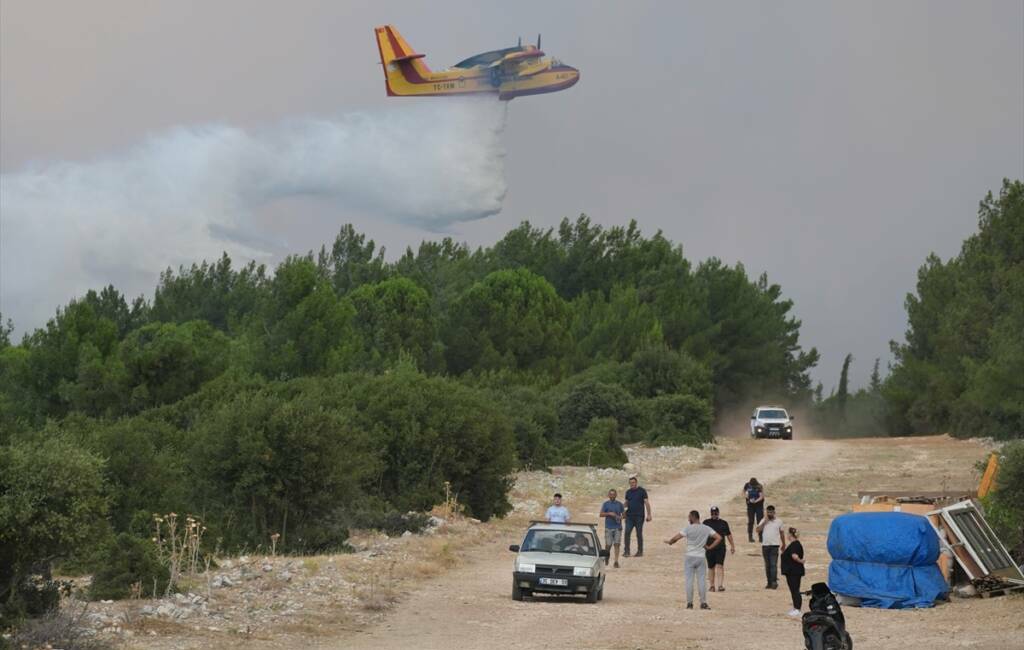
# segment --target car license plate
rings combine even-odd
[[[558,586],[568,586],[568,580],[560,578],[543,578],[543,577],[539,579],[539,583],[543,585]]]

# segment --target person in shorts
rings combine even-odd
[[[608,494],[608,500],[602,504],[599,516],[604,519],[605,527],[605,547],[614,550],[614,567],[619,569],[619,553],[622,536],[622,521],[625,510],[623,503],[617,500],[617,493],[616,489],[609,489]],[[606,566],[610,558],[605,558]]]
[[[706,552],[706,557],[708,569],[709,592],[724,591],[724,563],[726,555],[725,542]],[[728,522],[720,517],[720,512],[718,506],[712,506],[710,510],[710,518],[704,520],[703,524],[711,528],[725,540],[727,540],[730,547],[729,553],[735,553],[735,546]]]

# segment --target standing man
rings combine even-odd
[[[637,545],[636,557],[643,557],[643,523],[652,521],[652,513],[647,491],[643,487],[639,487],[636,476],[629,478],[629,488],[625,494],[626,515],[625,534],[625,546],[623,557],[630,557],[630,540],[632,531],[636,529]]]
[[[608,500],[602,505],[599,517],[604,518],[605,526],[605,546],[614,549],[614,567],[619,569],[619,552],[622,534],[622,521],[625,509],[622,503],[617,501],[617,493],[616,489],[609,489],[608,494]],[[605,558],[605,565],[609,563],[609,558]]]
[[[666,539],[665,543],[671,545],[686,536],[687,546],[684,561],[685,583],[687,604],[685,609],[693,609],[693,585],[696,580],[701,604],[700,609],[710,609],[706,600],[706,572],[707,566],[705,554],[712,550],[722,542],[722,536],[709,527],[700,522],[699,512],[695,510],[689,513],[689,524],[670,539]],[[709,545],[708,539],[712,540]]]
[[[553,496],[553,505],[547,509],[545,517],[549,523],[558,523],[567,524],[570,520],[570,514],[567,508],[562,505],[562,495],[556,492]]]
[[[726,555],[725,542],[706,552],[706,556],[708,568],[709,592],[724,591],[724,563]],[[703,524],[711,528],[730,544],[730,553],[735,554],[735,547],[728,522],[720,517],[719,507],[711,506],[709,519],[704,520]],[[716,587],[716,576],[717,578],[717,590]]]
[[[768,505],[766,509],[766,517],[757,524],[757,532],[762,535],[762,551],[765,567],[767,589],[778,589],[778,580],[777,573],[780,548],[786,548],[786,539],[782,521],[776,517],[774,505]]]
[[[751,477],[749,481],[743,486],[743,494],[747,507],[747,523],[748,541],[754,543],[753,532],[754,527],[764,516],[763,510],[765,497],[763,487],[755,477]],[[758,541],[761,541],[760,534]]]

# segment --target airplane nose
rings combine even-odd
[[[570,87],[578,82],[580,78],[580,74],[579,70],[571,66],[567,66],[570,70],[573,76],[571,82],[565,87]]]

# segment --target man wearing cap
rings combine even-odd
[[[724,542],[705,552],[708,568],[709,592],[724,591],[724,563],[726,555],[726,550]],[[727,540],[730,547],[729,553],[735,553],[735,547],[728,521],[720,518],[720,512],[718,506],[713,505],[710,510],[711,516],[702,523],[711,528],[725,540]]]

